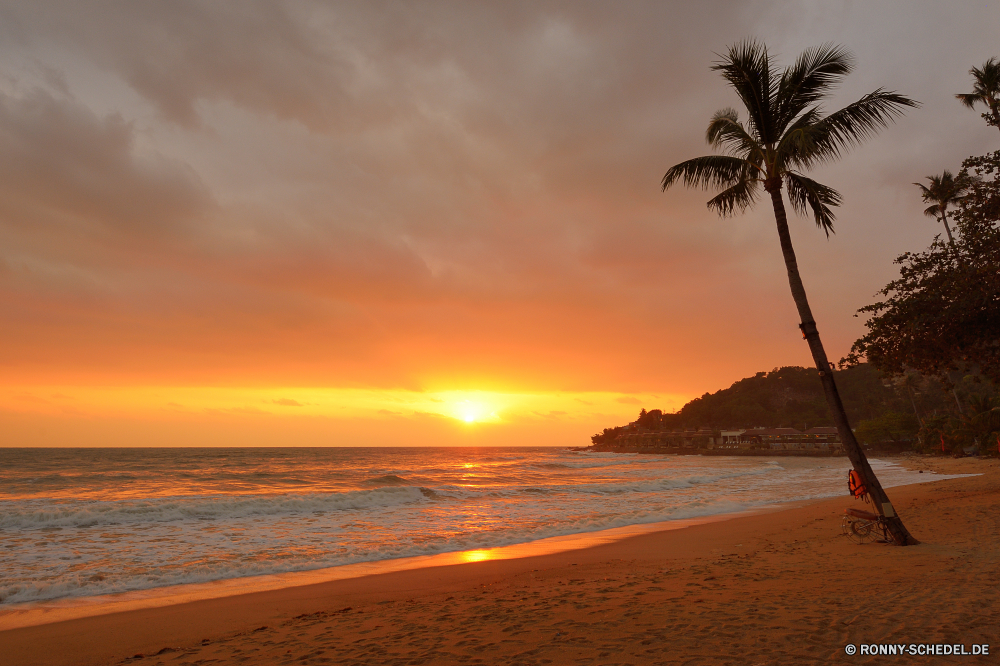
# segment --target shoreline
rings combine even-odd
[[[0,632],[1,664],[132,664],[168,664],[212,659],[256,663],[541,663],[581,660],[605,664],[612,653],[623,663],[675,663],[682,654],[697,663],[820,662],[842,654],[845,642],[987,643],[994,639],[1000,604],[995,578],[1000,552],[1000,463],[993,460],[915,459],[915,468],[974,476],[892,488],[891,498],[921,545],[901,548],[879,544],[859,546],[840,536],[840,514],[853,501],[844,496],[777,511],[637,535],[582,549],[501,560],[487,560],[407,570],[75,619]]]
[[[739,510],[670,520],[636,524],[549,537],[508,545],[368,561],[306,570],[270,573],[172,585],[89,596],[71,596],[45,600],[21,602],[5,607],[0,605],[0,631],[121,612],[161,607],[219,598],[319,584],[342,580],[410,570],[454,565],[487,560],[505,560],[568,552],[610,543],[641,534],[670,531],[697,525],[720,522],[745,516],[777,512],[822,501],[830,498],[810,498],[756,506]]]
[[[676,447],[656,447],[616,446],[602,444],[586,447],[577,447],[570,450],[582,452],[609,453],[635,453],[655,455],[679,455],[717,457],[795,457],[818,458],[846,458],[847,454],[841,449],[834,451],[815,449],[716,448]],[[868,458],[883,459],[912,458],[924,455],[906,450],[864,449]]]
[[[0,607],[0,631],[115,613],[168,606],[212,599],[325,583],[342,580],[410,570],[453,565],[486,560],[504,560],[560,553],[588,548],[625,539],[635,535],[675,530],[697,525],[726,521],[744,516],[777,512],[822,501],[829,498],[811,498],[754,506],[737,510],[691,517],[622,526],[549,537],[508,545],[359,562],[315,569],[270,573],[164,586],[89,596],[71,596],[35,601],[27,601]]]
[[[117,613],[170,606],[200,601],[321,584],[398,572],[451,566],[477,562],[518,559],[566,553],[612,543],[638,535],[671,531],[698,525],[722,522],[746,516],[777,512],[819,500],[795,500],[785,503],[764,505],[747,510],[666,521],[651,522],[551,537],[510,545],[356,563],[317,569],[223,579],[201,583],[190,583],[94,596],[63,598],[14,604],[8,608],[0,607],[0,632],[9,630]]]

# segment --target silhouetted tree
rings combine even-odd
[[[987,112],[981,115],[988,124],[1000,128],[1000,62],[995,58],[989,58],[981,68],[974,67],[968,72],[973,76],[974,84],[972,93],[957,94],[956,97],[966,106],[972,109],[980,103],[987,107]]]
[[[937,376],[949,384],[952,375],[962,376],[973,371],[980,373],[996,384],[1000,383],[1000,250],[1000,156],[999,152],[966,160],[964,166],[973,172],[968,191],[959,203],[954,216],[960,235],[954,243],[935,242],[924,252],[902,254],[895,260],[900,266],[900,277],[880,290],[885,299],[862,308],[858,312],[869,314],[867,334],[856,342],[846,360],[850,363],[865,358],[875,367],[889,375],[902,375],[912,368],[925,375]]]
[[[927,176],[930,185],[926,186],[920,183],[914,183],[921,191],[924,201],[933,204],[924,211],[925,215],[933,218],[943,223],[949,242],[954,243],[953,235],[948,223],[947,210],[949,205],[958,203],[968,191],[972,179],[965,173],[960,173],[958,177],[953,176],[949,170],[945,170],[940,176]]]
[[[708,143],[726,153],[692,159],[672,166],[660,182],[664,190],[679,180],[689,186],[725,188],[707,203],[723,217],[746,209],[754,203],[761,187],[770,195],[790,287],[801,320],[800,327],[807,340],[842,441],[855,469],[864,477],[878,512],[885,516],[896,543],[903,545],[916,542],[895,513],[851,429],[808,301],[791,241],[781,189],[786,187],[793,210],[803,214],[810,210],[817,225],[829,235],[835,218],[832,208],[842,201],[838,192],[805,176],[803,172],[815,166],[838,158],[844,151],[868,138],[916,102],[902,95],[880,89],[825,117],[819,105],[835,85],[853,69],[852,57],[843,48],[827,45],[805,51],[792,66],[779,73],[763,44],[748,41],[732,47],[714,67],[735,90],[747,112],[747,123],[742,123],[736,110],[729,108],[717,112],[710,121],[706,135]]]

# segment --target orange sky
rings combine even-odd
[[[995,132],[952,98],[971,86],[967,71],[995,54],[1000,12],[991,5],[784,3],[501,3],[211,5],[202,3],[98,5],[0,3],[0,445],[586,444],[588,434],[633,418],[640,406],[669,409],[762,369],[807,362],[767,206],[735,219],[719,220],[704,207],[708,193],[657,189],[664,170],[678,161],[709,152],[701,136],[712,112],[737,101],[709,65],[729,43],[756,35],[788,62],[805,47],[834,40],[855,52],[859,67],[829,105],[834,108],[883,85],[924,102],[878,138],[814,176],[845,194],[835,236],[828,241],[803,218],[792,225],[800,263],[830,357],[840,358],[863,329],[853,313],[893,276],[896,254],[925,247],[940,229],[925,217],[913,182],[995,147]],[[459,407],[471,395],[489,409],[467,424]]]

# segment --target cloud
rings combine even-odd
[[[273,404],[284,406],[298,407],[303,406],[303,404],[293,399],[287,398],[280,398],[278,399],[274,399],[270,401]]]
[[[911,182],[962,159],[994,136],[953,102],[996,24],[980,7],[946,8],[929,3],[901,13],[896,5],[830,8],[769,3],[385,3],[214,4],[183,1],[166,4],[0,3],[0,360],[8,377],[85,381],[402,387],[498,387],[700,394],[774,364],[807,363],[766,203],[744,216],[720,221],[704,207],[710,193],[657,187],[670,164],[708,152],[701,134],[712,112],[737,101],[710,66],[717,51],[750,34],[768,41],[786,64],[804,47],[833,39],[858,52],[858,69],[830,107],[884,85],[926,102],[868,147],[816,173],[847,197],[835,238],[828,241],[799,217],[792,221],[796,250],[831,356],[847,349],[862,327],[851,315],[893,276],[893,254],[926,245],[936,228],[924,224]]]
[[[214,415],[240,415],[259,416],[263,415],[270,416],[272,413],[253,407],[235,407],[233,408],[208,408],[203,411],[207,414]]]
[[[193,170],[181,162],[153,154],[137,154],[134,125],[116,114],[100,117],[73,99],[56,97],[37,87],[18,97],[0,93],[0,224],[8,228],[60,235],[59,240],[101,237],[107,244],[118,244],[136,236],[159,239],[177,232],[211,204],[210,195]]]
[[[557,419],[568,414],[568,412],[560,410],[550,410],[549,412],[545,413],[534,411],[530,412],[542,418],[549,419]]]
[[[379,409],[377,412],[378,414],[386,416],[399,416],[403,414],[402,412],[389,410],[385,409]]]
[[[616,398],[616,402],[623,404],[639,405],[643,404],[642,401],[637,398],[630,396],[625,396],[623,397]]]

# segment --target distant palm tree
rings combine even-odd
[[[927,176],[930,186],[926,186],[920,183],[913,183],[921,189],[923,200],[933,204],[924,211],[925,215],[932,217],[944,224],[950,245],[954,243],[952,233],[948,224],[947,211],[949,204],[957,203],[963,199],[968,191],[973,181],[972,177],[962,173],[956,177],[952,175],[950,171],[945,170],[940,176]]]
[[[968,414],[963,414],[959,430],[974,441],[981,454],[985,454],[993,442],[998,440],[998,432],[1000,432],[1000,406],[995,398],[979,395],[973,395],[969,397]]]
[[[810,209],[816,224],[829,235],[835,218],[832,210],[842,199],[837,191],[806,177],[801,171],[838,158],[844,151],[870,137],[906,108],[917,106],[916,102],[902,95],[880,89],[825,117],[818,106],[834,86],[853,69],[853,58],[844,48],[826,45],[802,52],[794,65],[779,73],[763,44],[749,41],[733,46],[714,66],[735,90],[748,114],[746,125],[740,121],[736,110],[729,108],[717,112],[710,121],[706,135],[708,143],[727,154],[700,157],[677,164],[666,172],[661,183],[663,191],[679,180],[688,186],[725,188],[707,204],[724,217],[752,206],[761,187],[770,195],[790,287],[801,320],[800,327],[817,366],[827,400],[844,447],[854,467],[866,481],[878,512],[885,517],[897,544],[916,543],[898,518],[853,434],[838,391],[801,280],[789,232],[781,189],[787,187],[792,208],[801,214]]]
[[[983,114],[988,123],[1000,129],[1000,62],[995,58],[991,58],[980,68],[973,67],[969,72],[973,77],[975,82],[972,93],[957,94],[956,98],[969,108],[975,108],[976,103],[981,103],[988,108],[988,113]]]
[[[905,375],[903,379],[902,384],[907,391],[915,415],[922,429],[925,427],[924,421],[915,403],[914,395],[921,386],[921,378],[918,373],[910,372]]]

